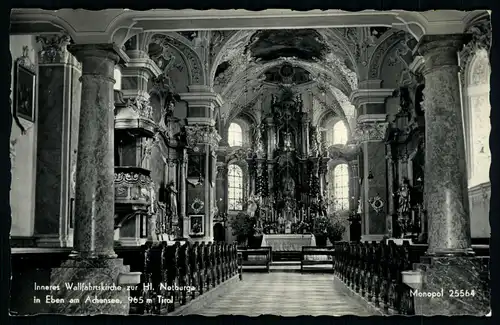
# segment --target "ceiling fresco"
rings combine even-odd
[[[327,50],[327,48],[320,35],[316,30],[305,29],[303,30],[266,30],[257,32],[253,35],[247,48],[255,59],[265,61],[270,61],[278,58],[289,57],[294,57],[302,60],[311,61],[315,59],[321,59]]]

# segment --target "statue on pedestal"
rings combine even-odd
[[[398,209],[399,215],[402,216],[408,214],[410,209],[410,188],[409,179],[405,178],[398,192],[398,204],[399,202]]]
[[[291,134],[288,132],[285,133],[284,142],[284,149],[287,151],[291,150],[292,148]]]
[[[170,220],[171,221],[173,226],[177,225],[178,221],[178,214],[177,197],[177,193],[178,193],[176,189],[173,181],[172,181],[167,184],[167,188],[166,188],[168,195],[168,204],[167,209]]]
[[[413,227],[411,218],[410,213],[410,190],[411,192],[409,181],[406,177],[398,191],[398,224],[400,232],[399,233],[402,238],[410,232],[411,232]]]
[[[287,176],[283,181],[283,196],[286,197],[293,198],[295,193],[295,183],[293,179],[293,178],[288,175]]]
[[[158,241],[157,230],[157,219],[156,198],[156,192],[153,183],[150,189],[150,205],[148,208],[148,240],[154,242]]]

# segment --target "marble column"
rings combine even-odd
[[[387,173],[385,159],[385,134],[388,124],[386,120],[386,101],[388,97],[392,96],[393,89],[376,88],[380,86],[380,80],[366,80],[360,83],[360,89],[353,91],[350,97],[351,103],[357,108],[358,114],[357,128],[355,136],[361,145],[363,157],[363,175],[359,176],[363,178],[362,198],[363,202],[362,221],[362,240],[370,241],[375,240],[380,241],[386,233],[386,212],[387,208],[386,179]],[[377,211],[371,206],[370,201],[379,197],[385,205],[381,210]]]
[[[359,189],[360,182],[359,181],[359,163],[358,159],[354,159],[356,160],[351,160],[348,164],[350,168],[350,209],[353,210],[357,211],[360,194]]]
[[[362,134],[360,139],[363,156],[363,200],[363,206],[362,217],[364,220],[362,232],[363,236],[362,240],[381,240],[386,233],[387,194],[386,187],[386,181],[387,175],[386,171],[385,150],[385,143],[383,142],[387,126],[386,117],[382,114],[369,114],[358,117],[358,128]],[[378,211],[372,206],[371,201],[379,199],[383,202],[384,206]]]
[[[413,265],[415,272],[421,273],[420,282],[408,284],[423,292],[444,292],[444,296],[438,299],[427,297],[414,297],[416,315],[468,315],[483,316],[491,311],[489,285],[482,278],[481,272],[487,272],[481,258],[474,257],[471,249],[470,220],[467,198],[467,173],[465,163],[465,152],[459,83],[457,51],[462,43],[462,35],[427,35],[420,40],[418,51],[424,57],[425,65],[423,72],[425,79],[424,101],[426,125],[425,162],[425,201],[428,217],[428,239],[429,245],[426,258],[422,259],[422,263]]]
[[[77,186],[75,212],[76,210],[74,248],[77,255],[82,258],[105,257],[114,257],[113,243],[114,215],[114,103],[113,85],[115,81],[113,77],[115,64],[120,61],[121,52],[117,52],[113,45],[103,44],[96,45],[75,45],[70,47],[70,51],[82,62],[82,98],[79,131],[78,152],[76,179]]]
[[[470,252],[471,245],[470,238],[470,221],[467,188],[467,174],[465,162],[465,151],[460,96],[458,56],[457,51],[462,43],[462,36],[449,36],[443,37],[436,36],[425,38],[419,47],[420,54],[424,56],[425,63],[424,74],[425,80],[424,101],[426,125],[425,161],[425,182],[424,186],[426,207],[429,217],[429,253],[465,253]]]
[[[125,290],[67,290],[65,283],[86,283],[97,286],[121,284],[121,275],[129,272],[129,267],[123,265],[123,260],[117,259],[113,248],[114,226],[114,105],[113,85],[115,81],[113,77],[115,64],[125,61],[126,56],[113,44],[91,44],[87,45],[69,45],[68,49],[82,64],[82,75],[81,79],[82,93],[79,130],[76,181],[74,252],[70,255],[70,259],[62,263],[61,267],[51,270],[51,285],[59,285],[60,290],[51,291],[53,298],[63,298],[67,303],[53,304],[53,312],[68,314],[95,314],[102,313],[127,315],[129,311],[129,292]],[[122,303],[110,304],[87,302],[88,297],[102,299],[118,299]],[[73,298],[78,298],[80,303],[68,303]]]
[[[386,224],[386,230],[388,235],[392,238],[393,226],[393,214],[395,213],[394,198],[394,163],[391,149],[391,145],[387,144],[386,146],[387,176],[387,196],[388,206]]]
[[[66,34],[47,34],[36,38],[39,45],[38,56],[39,73],[38,78],[38,126],[36,176],[36,193],[34,229],[37,245],[41,247],[67,247],[72,245],[72,217],[74,209],[74,173],[76,166],[76,161],[78,134],[78,125],[80,102],[80,83],[78,79],[81,74],[81,66],[74,56],[69,53],[66,48],[71,39]]]
[[[186,218],[189,218],[189,214],[205,214],[204,236],[192,238],[201,241],[213,241],[213,219],[215,208],[215,192],[216,188],[215,184],[216,174],[216,152],[221,138],[216,129],[215,124],[215,108],[222,105],[222,98],[209,87],[198,85],[190,85],[188,93],[183,93],[179,94],[182,100],[186,101],[188,106],[185,130],[189,149],[189,154],[196,155],[200,155],[204,157],[204,177],[202,187],[198,186],[186,186],[187,199]],[[203,210],[195,213],[191,206],[195,199],[201,200],[204,203]]]
[[[179,223],[183,223],[178,227],[182,226],[182,237],[188,238],[189,234],[188,228],[189,224],[187,217],[186,208],[187,190],[186,186],[187,172],[187,165],[188,161],[187,154],[187,149],[182,149],[181,156],[178,160],[178,164],[179,172],[178,170],[179,179],[178,177],[179,199]]]

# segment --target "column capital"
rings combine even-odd
[[[81,62],[84,58],[91,57],[102,58],[106,59],[107,58],[111,60],[116,64],[124,64],[128,63],[129,59],[126,53],[120,48],[115,44],[73,44],[67,46],[68,51],[74,55]]]
[[[186,141],[188,146],[196,149],[198,145],[202,144],[206,144],[210,146],[214,149],[217,148],[219,142],[221,138],[214,126],[204,125],[187,125],[184,127],[186,134]]]
[[[38,51],[38,60],[39,64],[61,64],[68,63],[69,59],[69,53],[67,50],[67,46],[69,45],[71,40],[69,36],[63,33],[59,33],[55,34],[47,34],[36,36],[36,40],[40,47]]]
[[[464,34],[453,34],[451,35],[424,35],[417,46],[418,53],[423,56],[425,61],[424,65],[425,67],[422,71],[424,75],[437,69],[446,66],[458,66],[458,52],[464,42]]]
[[[392,96],[394,89],[384,89],[386,88],[373,89],[367,88],[369,89],[357,89],[352,92],[349,99],[354,106],[358,107],[362,105],[369,104],[384,104],[386,99]]]
[[[357,125],[355,131],[354,137],[358,142],[362,142],[381,141],[385,139],[386,135],[386,131],[388,127],[387,116],[384,114],[365,114],[358,117]]]

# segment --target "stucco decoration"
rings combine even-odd
[[[410,35],[402,31],[390,30],[386,34],[381,40],[381,41],[375,49],[370,57],[368,65],[368,79],[380,79],[382,65],[386,56],[390,50],[401,42],[407,40]]]
[[[486,85],[490,83],[490,75],[491,71],[489,59],[489,53],[484,49],[479,49],[471,62],[469,71],[468,86]]]
[[[165,50],[165,57],[169,58],[173,53],[168,53],[170,47],[178,51],[183,59],[187,64],[188,76],[189,80],[188,84],[193,85],[204,84],[205,72],[204,67],[197,53],[190,47],[181,41],[177,39],[175,35],[171,34],[176,34],[178,38],[182,37],[177,33],[172,33],[167,35],[161,34],[157,34],[152,37],[152,42],[161,45]]]
[[[213,58],[212,64],[210,72],[210,77],[212,81],[216,76],[216,71],[219,65],[224,62],[229,62],[241,55],[241,54],[253,33],[256,31],[252,30],[240,30],[232,33],[225,34],[226,37],[222,41],[218,49],[214,51],[215,56]]]
[[[475,55],[481,51],[479,50],[483,50],[489,55],[491,47],[492,37],[492,28],[490,20],[488,16],[488,19],[480,21],[475,24],[471,26],[466,30],[466,34],[470,34],[470,38],[469,42],[465,43],[459,54],[460,61],[460,65],[462,69],[461,78],[462,85],[466,85],[465,75],[470,75],[471,68],[471,64]]]
[[[40,45],[40,49],[38,52],[38,59],[39,64],[64,63],[67,63],[69,57],[69,53],[66,48],[67,45],[70,44],[70,37],[65,34],[51,34],[47,35],[36,36],[36,40]]]

